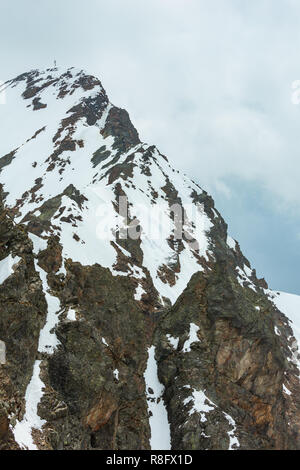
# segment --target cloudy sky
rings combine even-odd
[[[228,223],[231,234],[240,241],[243,250],[261,276],[265,276],[272,288],[300,294],[299,274],[300,264],[300,162],[299,154],[300,112],[297,89],[293,96],[292,84],[300,78],[300,0],[84,0],[16,0],[12,2],[0,0],[0,80],[4,81],[30,69],[51,67],[55,58],[58,65],[83,68],[100,78],[113,103],[128,110],[142,140],[156,144],[169,158],[173,164],[195,179],[215,197],[216,204]]]

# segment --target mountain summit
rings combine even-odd
[[[227,226],[211,198],[198,184],[176,170],[156,147],[142,142],[127,113],[110,102],[100,81],[80,70],[55,68],[44,71],[32,70],[4,84],[5,105],[1,105],[0,176],[2,195],[0,235],[0,339],[5,355],[0,366],[0,447],[38,449],[300,449],[300,395],[298,346],[300,323],[300,297],[270,291],[264,279],[259,279],[237,243],[227,234]]]

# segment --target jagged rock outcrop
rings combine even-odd
[[[24,410],[24,398],[26,389],[32,375],[34,361],[36,357],[40,331],[45,322],[46,314],[46,304],[40,278],[35,269],[32,243],[27,234],[25,227],[15,225],[8,210],[4,208],[1,198],[0,203],[0,275],[1,279],[0,288],[0,338],[5,346],[7,361],[0,366],[0,449],[11,448],[19,448],[14,442],[9,424],[14,424],[16,418],[20,417]]]
[[[147,358],[147,346],[151,340],[151,332],[154,326],[150,317],[145,315],[133,296],[135,287],[124,277],[113,277],[109,270],[96,265],[87,268],[68,260],[66,264],[67,271],[60,294],[63,319],[56,331],[60,344],[53,355],[49,358],[46,381],[49,385],[49,393],[44,394],[39,409],[41,417],[47,419],[53,448],[76,449],[127,449],[149,449],[150,431],[148,417],[143,375]],[[53,410],[53,399],[58,403],[63,402],[65,407],[63,415],[55,410],[49,414],[49,410]],[[74,319],[69,320],[66,314],[72,308],[74,312]]]
[[[299,449],[300,395],[297,313],[300,309],[300,300],[285,305],[284,296],[270,291],[265,280],[258,278],[236,241],[229,237],[226,224],[214,205],[213,199],[194,182],[174,169],[156,147],[142,142],[127,113],[110,102],[100,80],[75,69],[61,70],[56,68],[43,71],[33,70],[6,83],[7,106],[1,107],[0,172],[4,204],[0,206],[0,339],[6,346],[6,358],[0,366],[0,449],[146,449],[163,447],[168,449]]]
[[[289,361],[292,356],[289,350],[293,333],[286,319],[263,294],[258,294],[247,288],[242,288],[221,263],[216,265],[209,274],[199,273],[194,275],[187,288],[170,311],[160,323],[156,331],[157,356],[159,377],[165,388],[165,396],[172,432],[172,446],[176,449],[227,449],[231,446],[241,449],[299,449],[300,395],[298,372],[294,364]],[[292,382],[295,387],[292,397],[286,393],[283,384],[289,389]],[[274,333],[276,327],[280,333],[280,337]],[[290,420],[290,412],[293,408],[293,416]],[[199,412],[202,406],[205,411]]]

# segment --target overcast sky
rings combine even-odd
[[[261,276],[265,276],[272,288],[300,294],[299,274],[300,260],[300,164],[299,152],[300,124],[300,106],[292,103],[292,83],[300,78],[300,0],[108,0],[15,0],[11,2],[0,0],[0,80],[4,81],[30,69],[51,67],[55,58],[60,66],[76,66],[98,76],[113,103],[127,109],[143,141],[156,144],[175,166],[183,170],[211,193],[228,223],[231,234],[240,241],[243,251]]]

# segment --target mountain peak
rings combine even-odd
[[[43,71],[33,70],[7,82],[7,106],[0,108],[4,124],[3,134],[9,137],[0,142],[0,172],[6,203],[14,213],[18,222],[25,223],[31,232],[42,237],[56,236],[63,241],[63,256],[85,264],[98,263],[111,269],[115,275],[129,275],[136,281],[146,300],[149,295],[144,278],[153,286],[151,295],[162,303],[169,299],[174,303],[194,273],[200,270],[208,270],[215,257],[212,247],[221,244],[236,255],[240,278],[251,285],[261,286],[250,266],[238,249],[227,244],[227,226],[215,208],[212,198],[195,183],[172,167],[166,157],[153,145],[142,143],[126,111],[111,104],[100,81],[78,69],[53,68]],[[137,232],[133,241],[126,238],[130,229]],[[126,214],[120,214],[120,208],[126,199]],[[15,185],[15,178],[19,176],[19,185]],[[14,116],[13,126],[9,116]]]
[[[0,382],[10,384],[4,395],[10,407],[0,405],[0,420],[4,415],[7,431],[10,418],[12,445],[30,448],[154,449],[161,444],[176,449],[299,448],[299,362],[297,337],[285,315],[276,308],[276,303],[283,311],[288,299],[270,291],[265,281],[257,276],[235,240],[228,235],[226,224],[210,196],[196,183],[174,168],[155,146],[141,142],[127,112],[111,104],[100,81],[82,70],[55,68],[42,71],[32,70],[6,83],[6,104],[1,106],[0,175],[4,206],[0,203],[0,325],[2,358],[6,347],[8,362]],[[299,305],[293,298],[286,313],[295,320],[294,308]]]
[[[99,85],[103,90],[100,80],[81,69],[72,67],[52,67],[54,68],[42,69],[33,69],[27,72],[21,74],[15,78],[5,83],[14,83],[22,81],[26,81],[31,87],[35,86],[41,90],[45,85],[49,86],[58,84],[60,87],[67,83],[67,82],[75,88],[80,85],[85,90],[92,89]]]

